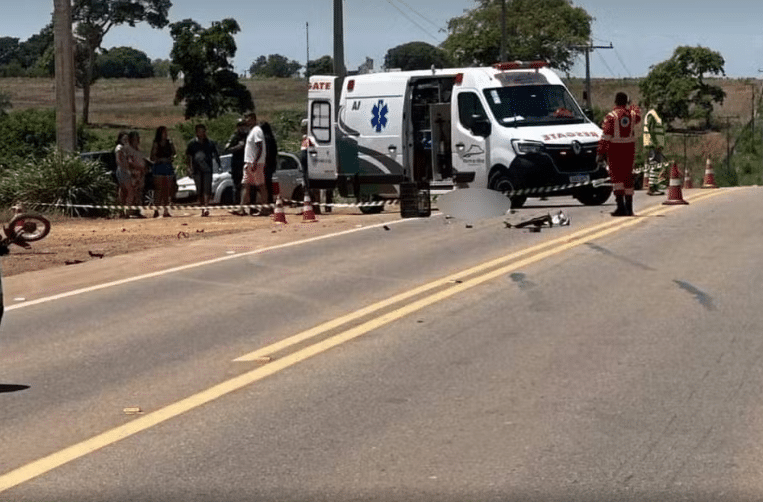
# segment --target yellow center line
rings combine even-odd
[[[644,218],[619,218],[614,221],[592,227],[529,249],[548,249],[453,285],[448,289],[435,293],[300,350],[169,405],[134,420],[8,472],[0,476],[0,493],[40,476],[50,471],[119,441],[137,434],[256,382],[380,327],[402,318],[435,303],[472,288],[509,272],[532,264],[580,245],[590,240],[602,237],[639,223]],[[682,206],[660,206],[642,211],[643,216],[665,214]],[[421,292],[433,288],[432,284],[442,285],[445,278],[415,289]],[[491,265],[483,264],[463,272],[470,274],[484,270]],[[694,197],[690,200],[698,200],[723,191],[716,190]],[[511,261],[507,256],[490,262],[494,265]],[[528,251],[509,254],[513,257],[527,255]],[[394,298],[404,297],[405,293]],[[341,318],[346,319],[355,314]]]
[[[540,252],[544,249],[562,244],[585,235],[594,233],[602,229],[613,227],[621,228],[640,222],[642,218],[635,218],[626,220],[616,219],[612,220],[579,230],[573,233],[544,242],[455,273],[367,306],[344,316],[336,318],[287,338],[234,359],[234,362],[251,362],[324,334],[339,327],[409,299],[451,283],[457,278],[466,277],[488,270],[527,255],[531,255]],[[660,213],[673,206],[656,205],[645,209],[640,212],[640,216],[647,216]],[[699,200],[720,191],[701,192],[689,200]]]

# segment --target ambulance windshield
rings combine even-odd
[[[536,85],[514,86],[486,89],[485,96],[494,115],[500,124],[509,127],[560,124],[583,123],[586,119],[579,107],[566,88],[560,85],[548,85]]]

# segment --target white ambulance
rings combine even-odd
[[[340,90],[336,88],[339,81],[335,76],[314,76],[310,78],[308,97],[308,132],[309,140],[307,178],[311,188],[338,188],[342,195],[368,200],[398,197],[401,184],[415,183],[435,192],[461,186],[487,188],[511,193],[512,207],[521,207],[529,196],[572,195],[585,205],[600,205],[610,197],[612,187],[599,183],[609,175],[595,160],[601,129],[587,118],[559,77],[542,62],[510,62],[487,67],[379,73],[347,76]]]

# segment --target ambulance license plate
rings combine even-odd
[[[570,178],[570,183],[586,183],[590,182],[590,176],[588,175],[572,175],[568,178]]]

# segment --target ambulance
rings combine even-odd
[[[611,195],[612,188],[602,182],[608,177],[606,167],[596,164],[596,151],[601,129],[586,116],[559,77],[543,62],[509,62],[487,67],[388,72],[348,76],[341,80],[333,76],[312,76],[309,80],[308,103],[308,150],[306,181],[312,189],[338,189],[341,195],[365,201],[399,197],[402,185],[414,184],[435,193],[467,186],[491,189],[508,193],[513,207],[521,207],[529,196],[539,197],[571,195],[585,205],[602,205]]]

